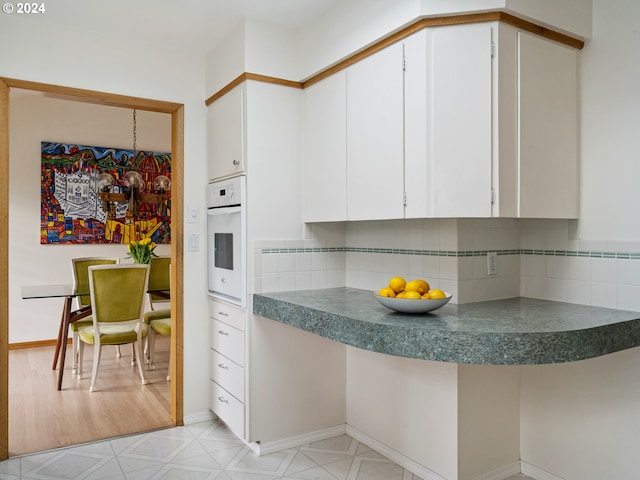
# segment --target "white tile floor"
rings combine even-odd
[[[12,458],[0,462],[0,480],[30,479],[135,480],[420,480],[419,478],[347,435],[342,435],[295,448],[258,457],[218,421],[212,421],[178,427]],[[517,480],[530,478],[518,475],[506,480]]]

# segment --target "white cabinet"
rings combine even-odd
[[[433,200],[433,217],[491,217],[492,127],[492,82],[491,27],[486,24],[474,24],[457,27],[445,27],[432,29],[431,88],[429,99],[431,115],[430,123],[431,143],[428,149],[427,158],[431,159],[431,193]]]
[[[245,168],[245,88],[244,84],[236,87],[218,99],[209,106],[207,111],[208,147],[208,165],[209,181],[215,180],[244,172]]]
[[[403,136],[403,45],[400,41],[347,68],[346,116],[347,120],[347,216],[349,220],[391,219],[403,217],[404,169]]]
[[[209,405],[212,411],[237,435],[241,438],[245,438],[245,388],[246,382],[245,367],[245,321],[246,315],[245,310],[209,298],[210,346],[209,356],[210,360],[209,370],[210,374],[210,394]]]
[[[342,88],[342,72],[315,85],[307,97],[306,126],[306,145],[312,152],[304,159],[308,174],[305,180],[306,221],[359,220],[441,217],[473,217],[578,218],[578,197],[577,50],[497,22],[426,28],[346,68],[346,89]],[[341,187],[345,168],[347,178],[345,195]],[[346,116],[346,137],[339,133]],[[313,178],[321,179],[313,189]],[[346,144],[346,160],[341,154]],[[346,195],[346,207],[340,203]]]
[[[343,221],[347,218],[347,165],[346,152],[347,138],[346,115],[346,71],[341,71],[310,87],[304,93],[304,147],[302,173],[303,210],[304,220],[308,222]]]
[[[492,139],[492,28],[488,23],[429,28],[405,39],[406,70],[405,75],[405,162],[406,218],[437,217],[491,217]]]
[[[577,116],[577,54],[576,50],[524,32],[517,32],[518,56],[518,157],[517,161],[519,176],[518,217],[556,218],[578,218],[578,160],[577,141],[578,137]]]

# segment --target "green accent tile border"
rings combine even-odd
[[[332,253],[336,252],[353,253],[368,253],[447,257],[471,257],[486,256],[488,252],[496,252],[498,256],[519,255],[595,258],[606,259],[640,260],[640,253],[596,251],[543,250],[539,249],[516,249],[494,250],[465,250],[461,251],[445,250],[429,250],[407,249],[351,247],[306,247],[302,248],[265,248],[261,250],[261,254],[287,254],[310,253]]]

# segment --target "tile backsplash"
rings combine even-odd
[[[307,225],[305,240],[271,240],[254,242],[251,292],[279,291],[347,286],[375,290],[385,286],[391,276],[399,275],[408,279],[424,278],[434,287],[454,293],[452,302],[463,303],[521,296],[640,311],[640,242],[599,242],[574,240],[575,221],[559,220],[477,219],[417,219],[407,220],[313,224]],[[497,252],[497,275],[488,275],[487,252]]]

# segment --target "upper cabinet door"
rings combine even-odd
[[[244,121],[245,101],[245,90],[244,85],[240,85],[216,100],[208,108],[207,120],[208,138],[208,155],[209,181],[245,172],[245,125]]]
[[[519,216],[545,218],[578,218],[578,197],[577,56],[577,50],[524,32],[518,32],[518,105],[519,119],[518,137],[519,149],[518,168],[520,173],[519,192]]]
[[[467,25],[433,28],[431,35],[431,48],[430,91],[428,95],[428,121],[430,126],[428,151],[427,155],[430,161],[430,174],[426,184],[432,196],[433,217],[491,217],[492,181],[492,29],[490,24],[471,24]]]
[[[364,220],[402,218],[404,214],[403,199],[404,188],[403,131],[403,47],[400,41],[347,68],[347,214],[349,220]]]
[[[347,204],[347,167],[346,150],[347,140],[346,117],[346,71],[341,71],[304,90],[305,106],[304,152],[302,172],[303,178],[303,214],[305,222],[346,221]]]
[[[404,145],[405,153],[405,218],[423,218],[433,216],[432,191],[432,179],[431,162],[427,152],[431,141],[428,125],[428,107],[430,103],[426,96],[431,91],[429,74],[430,56],[430,46],[432,29],[424,29],[415,33],[403,40],[405,61],[404,83],[405,107]]]

